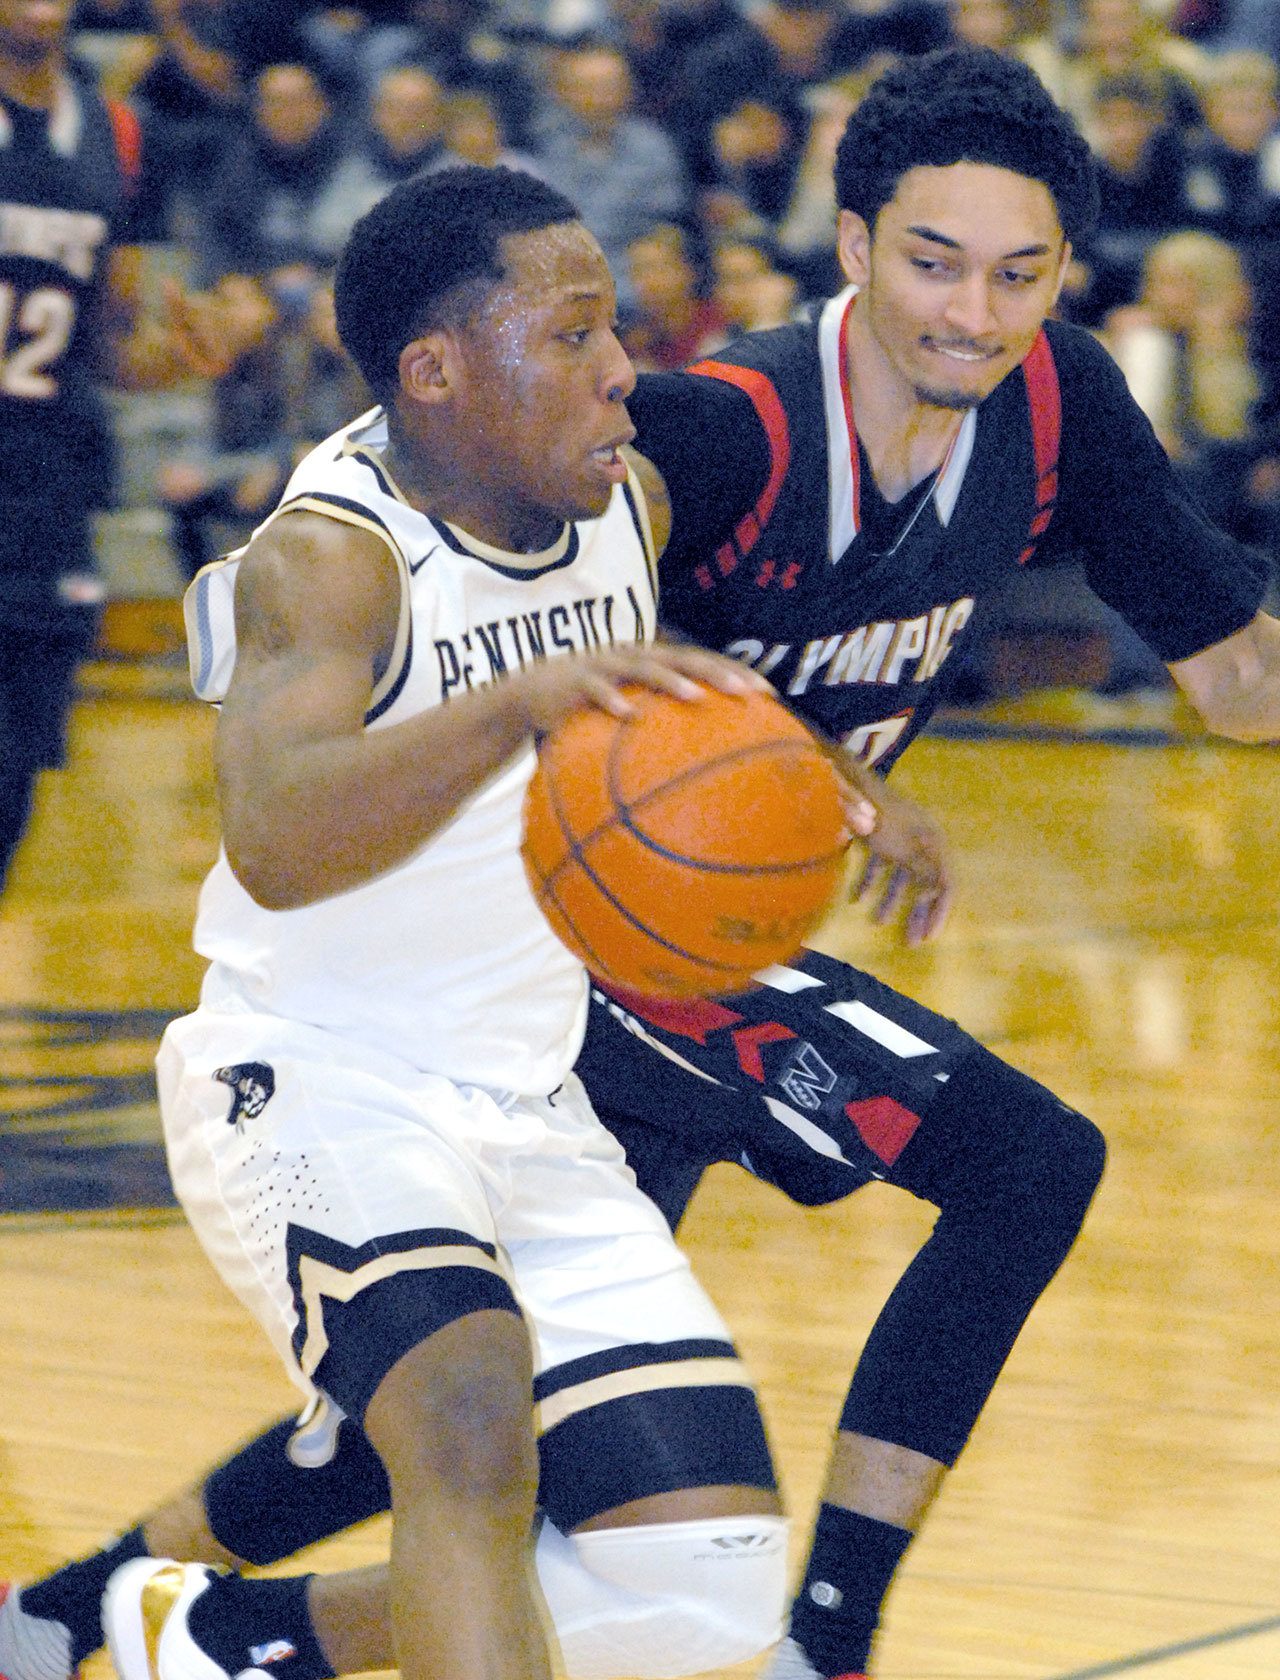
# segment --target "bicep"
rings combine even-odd
[[[380,664],[394,638],[400,581],[391,554],[377,538],[319,516],[301,513],[282,516],[251,544],[240,565],[236,586],[236,662],[221,713],[218,736],[219,776],[224,785],[248,788],[278,770],[283,759],[306,743],[360,733]]]

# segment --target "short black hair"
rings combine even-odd
[[[356,223],[341,254],[335,279],[335,310],[338,333],[344,346],[379,401],[389,401],[397,389],[400,352],[426,329],[441,324],[452,307],[464,320],[477,301],[464,290],[479,281],[494,286],[505,278],[501,247],[504,237],[580,219],[573,202],[529,173],[500,167],[459,166],[413,177],[394,188]]]
[[[1065,236],[1074,243],[1088,234],[1098,215],[1097,169],[1089,148],[1072,119],[1053,100],[1033,70],[1018,59],[987,48],[965,46],[940,50],[896,63],[877,78],[849,119],[836,156],[835,181],[838,207],[855,213],[872,229],[879,213],[895,196],[901,177],[915,166],[946,167],[962,161],[993,165],[1044,183],[1052,195]]]

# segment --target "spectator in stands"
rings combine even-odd
[[[1231,245],[1204,232],[1185,230],[1156,242],[1146,260],[1142,293],[1136,304],[1112,313],[1103,335],[1135,398],[1151,422],[1190,495],[1213,522],[1244,540],[1258,540],[1268,515],[1254,490],[1254,475],[1264,451],[1253,427],[1253,411],[1261,392],[1261,379],[1249,353],[1247,331],[1251,307],[1250,287],[1239,255]]]
[[[1088,304],[1095,323],[1112,309],[1137,300],[1146,253],[1156,239],[1183,226],[1182,199],[1185,162],[1183,141],[1164,120],[1160,101],[1147,82],[1133,75],[1100,80],[1094,94],[1100,209],[1095,231],[1076,254],[1087,262],[1090,272]]]
[[[774,87],[743,98],[713,126],[712,147],[715,176],[703,199],[703,215],[719,230],[761,228],[774,234],[788,208],[807,137],[807,116],[802,105],[794,104],[785,88]]]
[[[687,238],[680,228],[672,224],[661,224],[630,243],[627,252],[628,277],[637,306],[634,321],[623,335],[623,343],[636,366],[646,371],[675,371],[705,356],[727,342],[727,321],[717,301],[705,295],[700,275],[690,255]]]
[[[794,277],[776,267],[772,246],[766,241],[746,236],[720,238],[712,247],[711,266],[714,279],[712,296],[725,317],[731,335],[782,325],[791,319],[798,300],[798,289]]]
[[[803,110],[804,92],[887,54],[919,52],[943,43],[948,33],[945,11],[932,0],[883,0],[854,10],[838,0],[764,0],[763,4],[746,8],[748,18],[730,25],[722,8],[694,7],[701,16],[719,13],[716,27],[682,53],[677,85],[679,97],[667,104],[668,118],[677,127],[693,181],[700,186],[714,181],[719,171],[712,139],[717,123],[768,87],[770,103],[793,113]]]
[[[495,101],[506,133],[524,138],[524,126],[534,99],[534,89],[522,61],[522,50],[499,32],[500,8],[484,0],[398,0],[375,5],[366,0],[357,8],[318,8],[298,26],[307,58],[320,66],[343,100],[346,111],[356,116],[366,109],[381,75],[390,68],[410,63],[428,67],[446,89],[471,87],[483,90]]]
[[[204,209],[201,232],[203,267],[213,277],[230,272],[264,276],[286,268],[328,268],[338,251],[316,214],[343,158],[343,143],[330,98],[314,71],[300,63],[270,65],[259,73],[254,88],[251,122],[225,157]]]
[[[232,369],[214,382],[211,430],[197,447],[162,465],[156,481],[159,495],[172,520],[174,544],[181,567],[191,577],[221,549],[244,540],[254,525],[274,506],[292,468],[306,451],[368,406],[368,398],[339,343],[334,322],[331,282],[318,282],[308,296],[281,300],[265,283],[247,276],[226,276],[215,290],[227,318],[237,323],[237,340],[244,348]]]
[[[809,300],[830,297],[845,284],[836,251],[837,206],[835,201],[834,172],[836,149],[846,124],[872,77],[866,73],[854,73],[807,90],[804,100],[808,115],[806,140],[798,160],[787,203],[777,229],[779,258],[796,278],[801,294]]]
[[[356,221],[399,182],[455,162],[446,139],[446,95],[439,81],[425,66],[405,65],[386,69],[377,80],[368,114],[357,140],[347,146],[314,206],[310,218],[311,235],[322,250],[337,255]]]
[[[1151,91],[1166,121],[1179,130],[1190,130],[1200,121],[1199,89],[1208,68],[1207,56],[1190,42],[1177,37],[1137,0],[1081,0],[1079,36],[1074,44],[1066,44],[1047,34],[1022,44],[1018,53],[1037,73],[1060,105],[1069,110],[1096,149],[1099,139],[1096,106],[1098,85],[1122,77],[1138,79]]]
[[[618,282],[619,306],[625,318],[636,305],[626,270],[626,251],[630,242],[660,223],[684,220],[689,210],[689,195],[681,162],[671,141],[657,125],[633,115],[633,83],[625,55],[606,43],[588,40],[557,52],[552,68],[552,105],[545,114],[533,149],[540,173],[579,207],[584,222],[600,243]]]
[[[189,235],[191,205],[203,192],[235,135],[241,114],[240,78],[224,16],[224,0],[150,0],[149,29],[118,62],[111,90],[119,97],[128,99],[137,111],[145,133],[144,158],[148,167],[142,190],[155,198],[155,222],[177,236]]]
[[[695,159],[694,129],[690,128],[690,110],[706,101],[706,89],[699,85],[707,65],[735,64],[758,38],[732,0],[651,0],[613,0],[613,38],[627,56],[635,86],[636,113],[662,125],[678,145],[693,176]],[[707,123],[700,123],[696,134],[702,139]]]
[[[1280,238],[1280,136],[1276,133],[1280,110],[1277,101],[1277,68],[1269,58],[1257,52],[1229,53],[1213,61],[1207,74],[1204,98],[1204,128],[1189,140],[1184,189],[1190,218],[1200,227],[1236,243],[1270,242]]]
[[[448,147],[454,161],[486,167],[503,166],[538,173],[536,161],[529,155],[513,148],[508,144],[499,112],[494,100],[481,90],[465,89],[451,95],[447,102],[445,134]]]
[[[1013,0],[950,0],[949,13],[952,37],[955,42],[1006,52],[1014,51],[1020,40],[1035,33],[1021,9]]]

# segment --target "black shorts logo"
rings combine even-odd
[[[258,1118],[275,1092],[274,1070],[267,1064],[251,1062],[225,1066],[214,1070],[213,1078],[231,1087],[232,1100],[226,1123],[235,1125],[238,1131],[243,1131],[243,1120]]]

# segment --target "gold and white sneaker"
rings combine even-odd
[[[188,1615],[191,1604],[219,1578],[219,1572],[203,1564],[184,1564],[167,1559],[141,1558],[125,1564],[111,1576],[103,1599],[102,1620],[108,1649],[120,1680],[270,1680],[264,1669],[249,1668],[233,1676],[199,1647],[189,1631]]]

